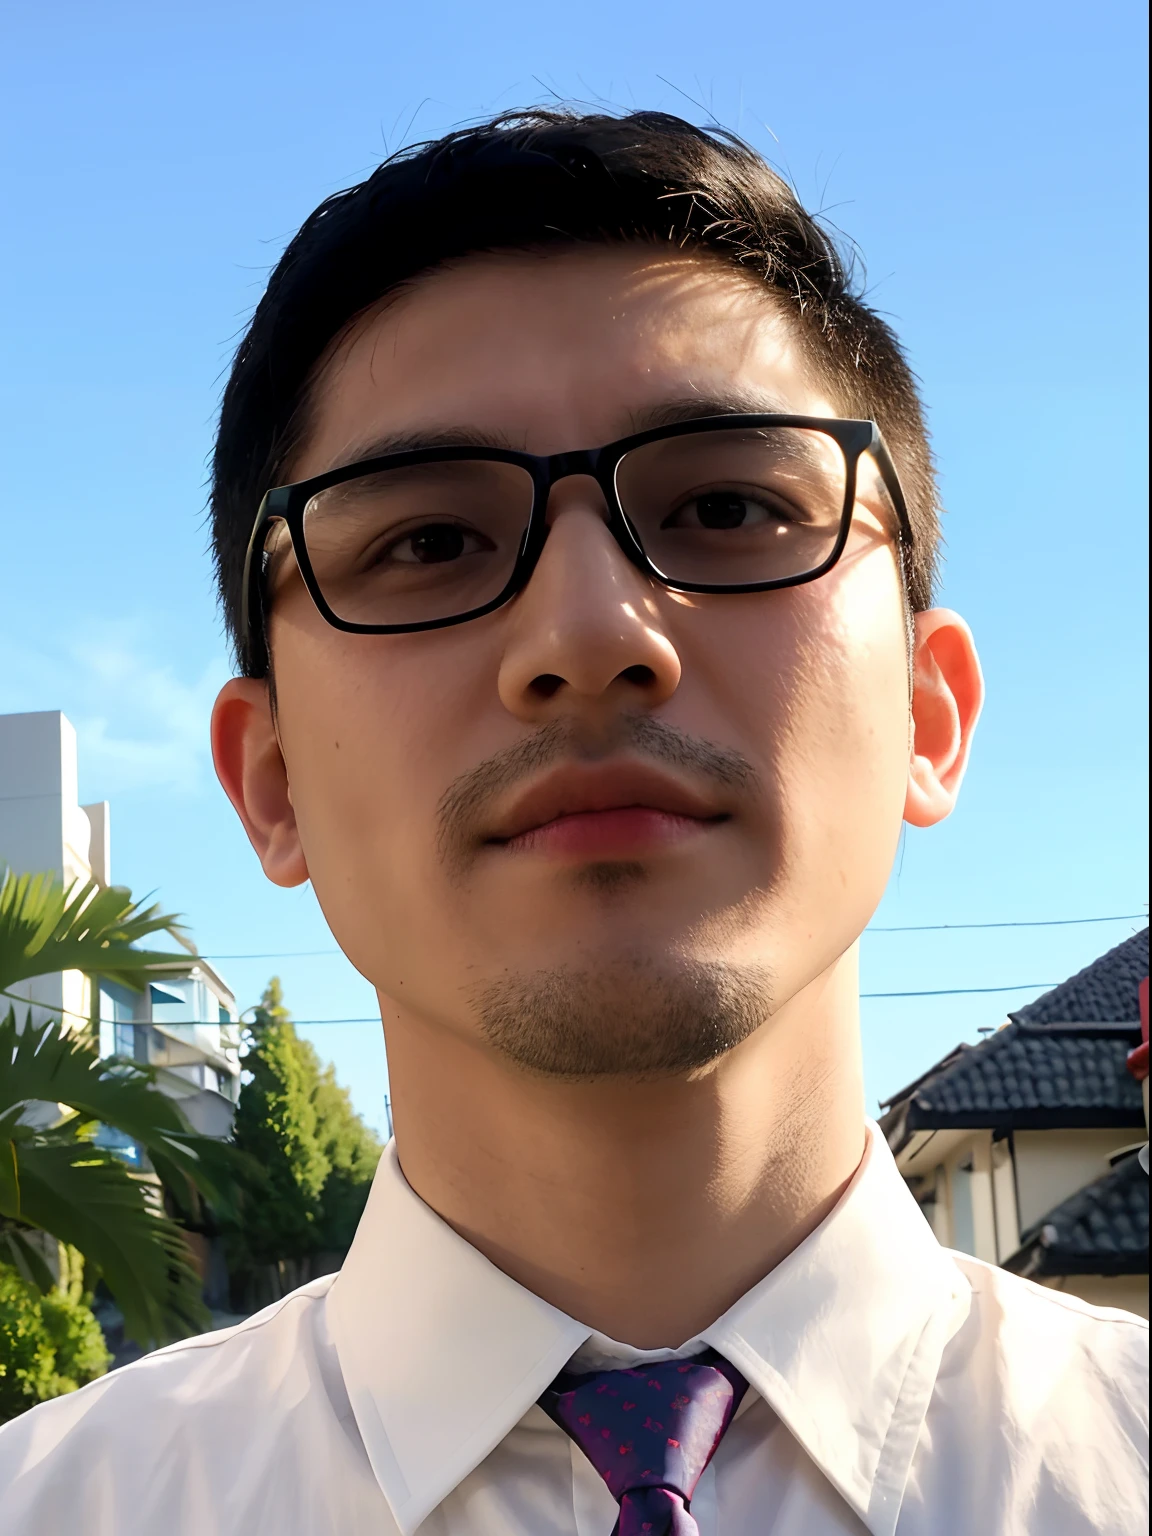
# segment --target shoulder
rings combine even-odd
[[[143,1536],[162,1530],[177,1536],[271,1529],[267,1507],[253,1519],[241,1520],[242,1490],[290,1485],[292,1464],[306,1443],[313,1451],[327,1439],[347,1442],[338,1425],[349,1416],[335,1355],[327,1334],[325,1298],[334,1277],[327,1276],[298,1290],[235,1327],[186,1340],[141,1358],[76,1392],[41,1405],[0,1428],[0,1479],[7,1530],[15,1536],[50,1536],[67,1529],[82,1529],[96,1536]]]
[[[974,1318],[985,1353],[1003,1369],[1005,1388],[1029,1392],[1042,1382],[1052,1389],[1077,1382],[1082,1392],[1104,1386],[1119,1402],[1130,1403],[1147,1430],[1148,1338],[1149,1322],[1133,1313],[1089,1303],[1069,1293],[1046,1287],[960,1253],[951,1255],[972,1287]]]
[[[963,1466],[967,1489],[952,1491],[961,1501],[980,1492],[984,1508],[1003,1531],[1057,1531],[1076,1529],[1121,1533],[1143,1528],[1148,1499],[1148,1323],[1131,1313],[1089,1304],[1069,1294],[1049,1289],[962,1254],[950,1255],[971,1286],[971,1305],[945,1350],[926,1425],[928,1440],[951,1476]],[[1081,1525],[1066,1524],[1074,1513]]]

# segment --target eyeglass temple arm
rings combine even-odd
[[[872,454],[887,488],[892,498],[898,521],[902,538],[910,548],[914,542],[914,535],[901,483],[897,470],[878,427],[873,422],[872,439],[868,451]]]
[[[268,493],[259,507],[246,554],[241,595],[241,635],[244,654],[239,658],[244,676],[267,676],[269,665],[265,627],[263,584],[261,578],[261,553],[264,533],[271,519]]]

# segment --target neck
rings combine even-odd
[[[504,1272],[567,1314],[616,1340],[646,1349],[677,1347],[702,1331],[794,1249],[827,1215],[861,1162],[864,1139],[855,951],[851,951],[720,1061],[690,1078],[638,1082],[609,1079],[575,1083],[529,1076],[478,1043],[383,1002],[399,1159],[408,1182],[429,1206]]]

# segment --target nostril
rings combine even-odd
[[[638,664],[625,669],[618,675],[621,679],[638,687],[647,689],[652,687],[657,680],[654,671],[646,665]]]
[[[539,674],[530,684],[531,691],[542,699],[550,699],[564,686],[564,680],[556,674]]]

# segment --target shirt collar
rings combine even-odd
[[[866,1153],[848,1189],[824,1222],[764,1279],[700,1336],[740,1369],[862,1521],[872,1536],[893,1536],[913,1456],[946,1345],[968,1315],[971,1286],[933,1234],[899,1172],[879,1127],[868,1121]]]
[[[354,1241],[327,1299],[327,1312],[349,1398],[371,1465],[400,1529],[407,1536],[507,1434],[585,1340],[590,1331],[513,1281],[458,1235],[415,1194],[401,1172],[393,1141],[382,1156]]]
[[[402,1176],[393,1142],[386,1148],[351,1250],[327,1297],[328,1316],[349,1398],[371,1465],[401,1531],[407,1536],[494,1449],[581,1346],[621,1364],[691,1352],[709,1343],[740,1369],[875,1536],[891,1536],[915,1446],[944,1348],[968,1308],[967,1283],[937,1243],[898,1173],[881,1132],[869,1121],[866,1154],[846,1193],[818,1229],[708,1330],[679,1351],[639,1352],[605,1339],[540,1299],[492,1265],[420,1200]]]

